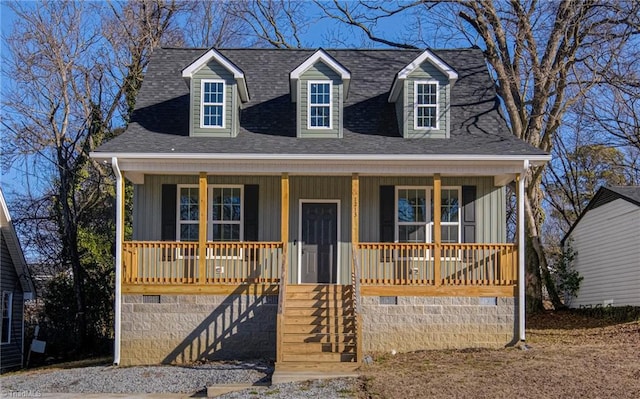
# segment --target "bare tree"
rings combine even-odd
[[[228,13],[243,22],[243,26],[246,31],[244,37],[250,41],[249,46],[259,46],[266,44],[278,48],[298,48],[302,46],[300,34],[308,22],[305,18],[305,2],[292,0],[237,0],[229,3]]]
[[[449,33],[454,29],[460,29],[458,38],[481,46],[494,75],[497,92],[501,98],[513,134],[540,149],[551,153],[555,138],[569,108],[603,80],[604,73],[629,51],[629,39],[638,33],[640,3],[627,1],[602,2],[589,0],[567,0],[555,2],[521,1],[499,2],[477,0],[444,2],[416,1],[411,3],[381,2],[335,2],[335,7],[325,10],[326,15],[361,29],[371,40],[396,47],[410,47],[416,44],[385,39],[374,32],[376,24],[380,19],[412,10],[424,21],[433,21]],[[541,309],[542,283],[546,286],[555,307],[563,306],[552,282],[541,237],[541,227],[544,220],[541,184],[544,168],[534,168],[528,173],[525,203],[527,224],[527,298],[528,310]],[[431,18],[430,12],[438,7],[446,7],[449,16],[446,20]],[[357,6],[362,14],[356,15],[354,10]]]
[[[95,214],[111,208],[113,191],[110,170],[93,163],[87,155],[105,138],[118,132],[112,125],[122,125],[132,107],[150,53],[171,31],[171,22],[176,9],[174,4],[158,0],[115,4],[97,14],[94,3],[71,2],[9,3],[16,21],[10,34],[4,39],[9,53],[3,59],[3,71],[11,80],[2,104],[6,116],[1,123],[6,133],[3,142],[3,165],[5,169],[15,161],[33,163],[43,183],[23,208],[33,230],[30,235],[34,243],[49,243],[39,247],[43,257],[72,273],[76,312],[75,317],[76,349],[83,352],[87,335],[87,300],[85,290],[88,256],[92,248],[86,246],[87,233],[96,229]]]

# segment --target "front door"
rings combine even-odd
[[[337,283],[338,232],[338,202],[326,203],[301,202],[301,238],[300,279],[301,283]]]

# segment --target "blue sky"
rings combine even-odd
[[[383,45],[369,41],[360,31],[346,27],[340,23],[323,19],[314,18],[314,22],[309,25],[301,36],[304,47],[324,47],[328,48],[341,47],[360,47],[364,46],[383,47]],[[0,171],[0,184],[8,202],[23,195],[26,191],[26,181],[33,185],[37,180],[38,176],[33,175],[29,176],[24,165],[15,162],[9,171]],[[406,18],[400,15],[379,22],[375,32],[391,39],[396,39],[405,29],[409,29]],[[0,0],[0,17],[2,36],[5,37],[12,29],[15,19],[13,14],[6,0]],[[0,79],[0,96],[2,99],[8,84],[3,73]],[[328,37],[340,37],[341,45],[328,42]],[[6,50],[4,46],[4,39],[0,45],[0,56],[6,57]],[[319,16],[320,10],[313,11],[315,17]]]

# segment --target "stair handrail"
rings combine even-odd
[[[356,358],[358,362],[362,362],[362,331],[361,308],[361,297],[360,286],[361,284],[359,254],[359,249],[357,243],[352,243],[352,258],[353,258],[351,274],[352,280],[352,297],[354,312],[354,317],[356,337]]]
[[[287,243],[283,241],[282,258],[280,272],[280,277],[278,293],[277,321],[276,332],[276,362],[279,363],[283,361],[283,344],[284,312],[284,304],[286,292],[287,270]]]
[[[284,313],[284,303],[286,287],[287,273],[287,255],[288,257],[287,248],[287,244],[283,242],[282,258],[279,283],[278,298],[278,306],[277,313],[281,315]]]

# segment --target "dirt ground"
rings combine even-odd
[[[428,351],[397,355],[382,355],[377,357],[373,365],[364,367],[360,388],[360,398],[608,398],[640,398],[640,321],[622,323],[612,322],[605,319],[582,316],[569,312],[548,312],[527,318],[527,345],[530,349],[508,348],[500,350],[471,349],[465,350]]]

